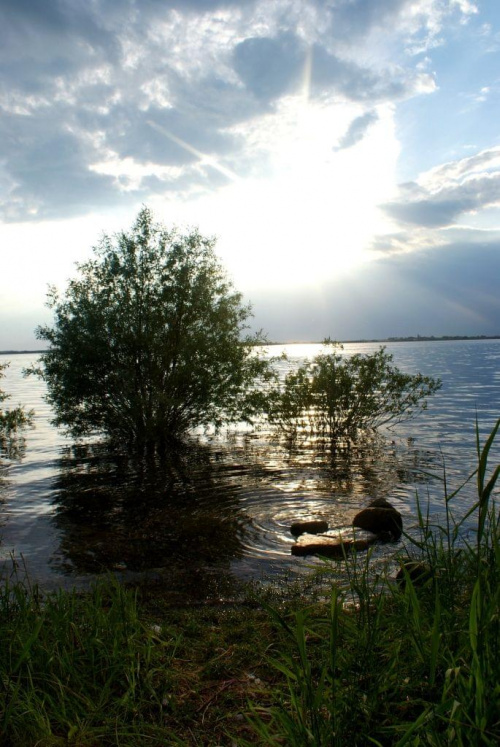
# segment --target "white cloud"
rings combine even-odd
[[[418,180],[421,185],[430,191],[435,192],[447,188],[457,186],[461,180],[466,180],[488,174],[493,174],[500,170],[500,147],[494,147],[479,152],[469,157],[456,160],[433,168],[421,175]]]
[[[116,154],[110,153],[106,160],[93,164],[89,165],[89,170],[97,173],[114,177],[118,189],[124,192],[136,191],[141,188],[144,180],[149,177],[155,177],[160,180],[166,182],[167,184],[176,180],[181,176],[183,170],[179,167],[163,166],[153,163],[137,163],[134,159],[130,158],[120,159]]]
[[[500,146],[479,152],[472,156],[444,164],[425,172],[414,182],[401,185],[399,198],[384,205],[385,211],[401,225],[408,224],[425,228],[437,228],[453,225],[462,216],[496,206],[500,206]]]
[[[463,22],[467,21],[467,17],[479,13],[479,10],[477,4],[468,0],[451,0],[451,4],[457,7],[464,16],[462,20]]]

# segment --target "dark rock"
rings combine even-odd
[[[291,525],[290,530],[291,534],[296,537],[301,535],[305,533],[312,534],[318,534],[324,532],[328,530],[328,522],[321,520],[310,520],[312,521],[295,522]]]
[[[333,534],[325,534],[319,535],[304,534],[299,539],[291,548],[292,555],[297,556],[318,555],[330,558],[341,559],[346,555],[354,551],[364,551],[377,540],[377,536],[369,532],[357,532],[352,529],[337,531]]]
[[[380,540],[385,541],[389,540],[394,541],[400,538],[403,526],[401,514],[393,507],[389,503],[389,507],[372,505],[360,511],[353,519],[352,525],[366,530],[372,532],[378,536]]]

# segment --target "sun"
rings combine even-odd
[[[396,169],[399,147],[395,134],[393,111],[390,107],[379,108],[377,120],[362,141],[349,148],[338,150],[334,147],[360,109],[344,103],[313,104],[298,96],[282,102],[279,111],[255,121],[237,134],[245,137],[250,155],[255,163],[260,152],[262,168],[259,176],[235,178],[220,190],[174,210],[181,220],[197,223],[202,231],[216,234],[219,238],[217,249],[239,287],[244,290],[263,288],[289,289],[315,285],[349,272],[370,259],[369,245],[375,235],[385,232],[388,224],[378,206],[391,198],[396,188]]]

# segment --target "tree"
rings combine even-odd
[[[24,408],[20,406],[16,408],[3,410],[2,403],[11,397],[0,389],[0,446],[4,446],[6,441],[15,437],[20,430],[26,427],[31,426],[33,422],[34,412],[31,410],[27,412]],[[4,372],[9,364],[0,364],[0,378],[5,376]]]
[[[63,426],[75,437],[98,433],[138,446],[162,446],[167,440],[179,438],[195,427],[212,425],[218,428],[228,421],[251,419],[256,405],[255,379],[269,375],[268,364],[255,352],[255,344],[261,341],[260,335],[249,336],[246,332],[251,311],[233,287],[214,252],[215,239],[203,237],[197,230],[184,235],[154,222],[151,212],[143,207],[129,233],[122,232],[112,239],[105,235],[94,251],[94,258],[78,266],[78,276],[70,281],[62,297],[54,288],[50,289],[48,304],[55,314],[54,325],[37,328],[37,337],[49,343],[50,349],[43,355],[36,371],[48,384],[48,399],[55,409],[55,424]]]
[[[301,434],[316,439],[325,439],[331,443],[353,442],[361,432],[373,431],[386,424],[402,422],[427,407],[427,399],[441,387],[441,381],[420,375],[405,374],[392,365],[393,357],[383,347],[373,354],[356,354],[348,357],[339,353],[343,346],[326,339],[325,343],[330,352],[320,354],[286,375],[281,386],[270,392],[268,403],[268,416],[270,423],[292,440]]]

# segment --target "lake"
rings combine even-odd
[[[345,525],[370,498],[387,497],[402,513],[406,531],[416,532],[417,497],[437,521],[443,514],[443,469],[445,465],[449,492],[458,486],[475,467],[475,421],[477,417],[483,442],[500,415],[500,340],[391,342],[386,347],[402,371],[441,377],[444,387],[429,401],[428,410],[369,444],[335,456],[304,447],[290,451],[265,429],[255,431],[236,427],[218,436],[200,434],[180,453],[153,460],[134,460],[126,454],[110,454],[103,443],[75,444],[50,424],[51,411],[43,400],[44,384],[32,377],[24,378],[21,370],[36,360],[36,354],[1,355],[0,360],[11,364],[0,386],[12,396],[11,405],[22,404],[36,410],[36,428],[27,432],[24,452],[17,459],[3,460],[0,473],[0,564],[10,570],[13,557],[28,568],[30,576],[46,588],[84,585],[100,574],[111,571],[126,580],[163,584],[174,597],[190,589],[196,596],[209,596],[237,579],[252,580],[300,574],[322,561],[291,557],[290,523],[297,520],[326,519],[331,526]],[[271,346],[272,354],[285,349],[293,363],[314,355],[321,349],[316,345]],[[475,497],[473,481],[452,501],[457,517],[471,505]],[[344,354],[374,352],[379,343],[345,344]],[[376,546],[372,563],[382,563],[400,544]],[[500,436],[492,452],[492,466],[500,460]]]

